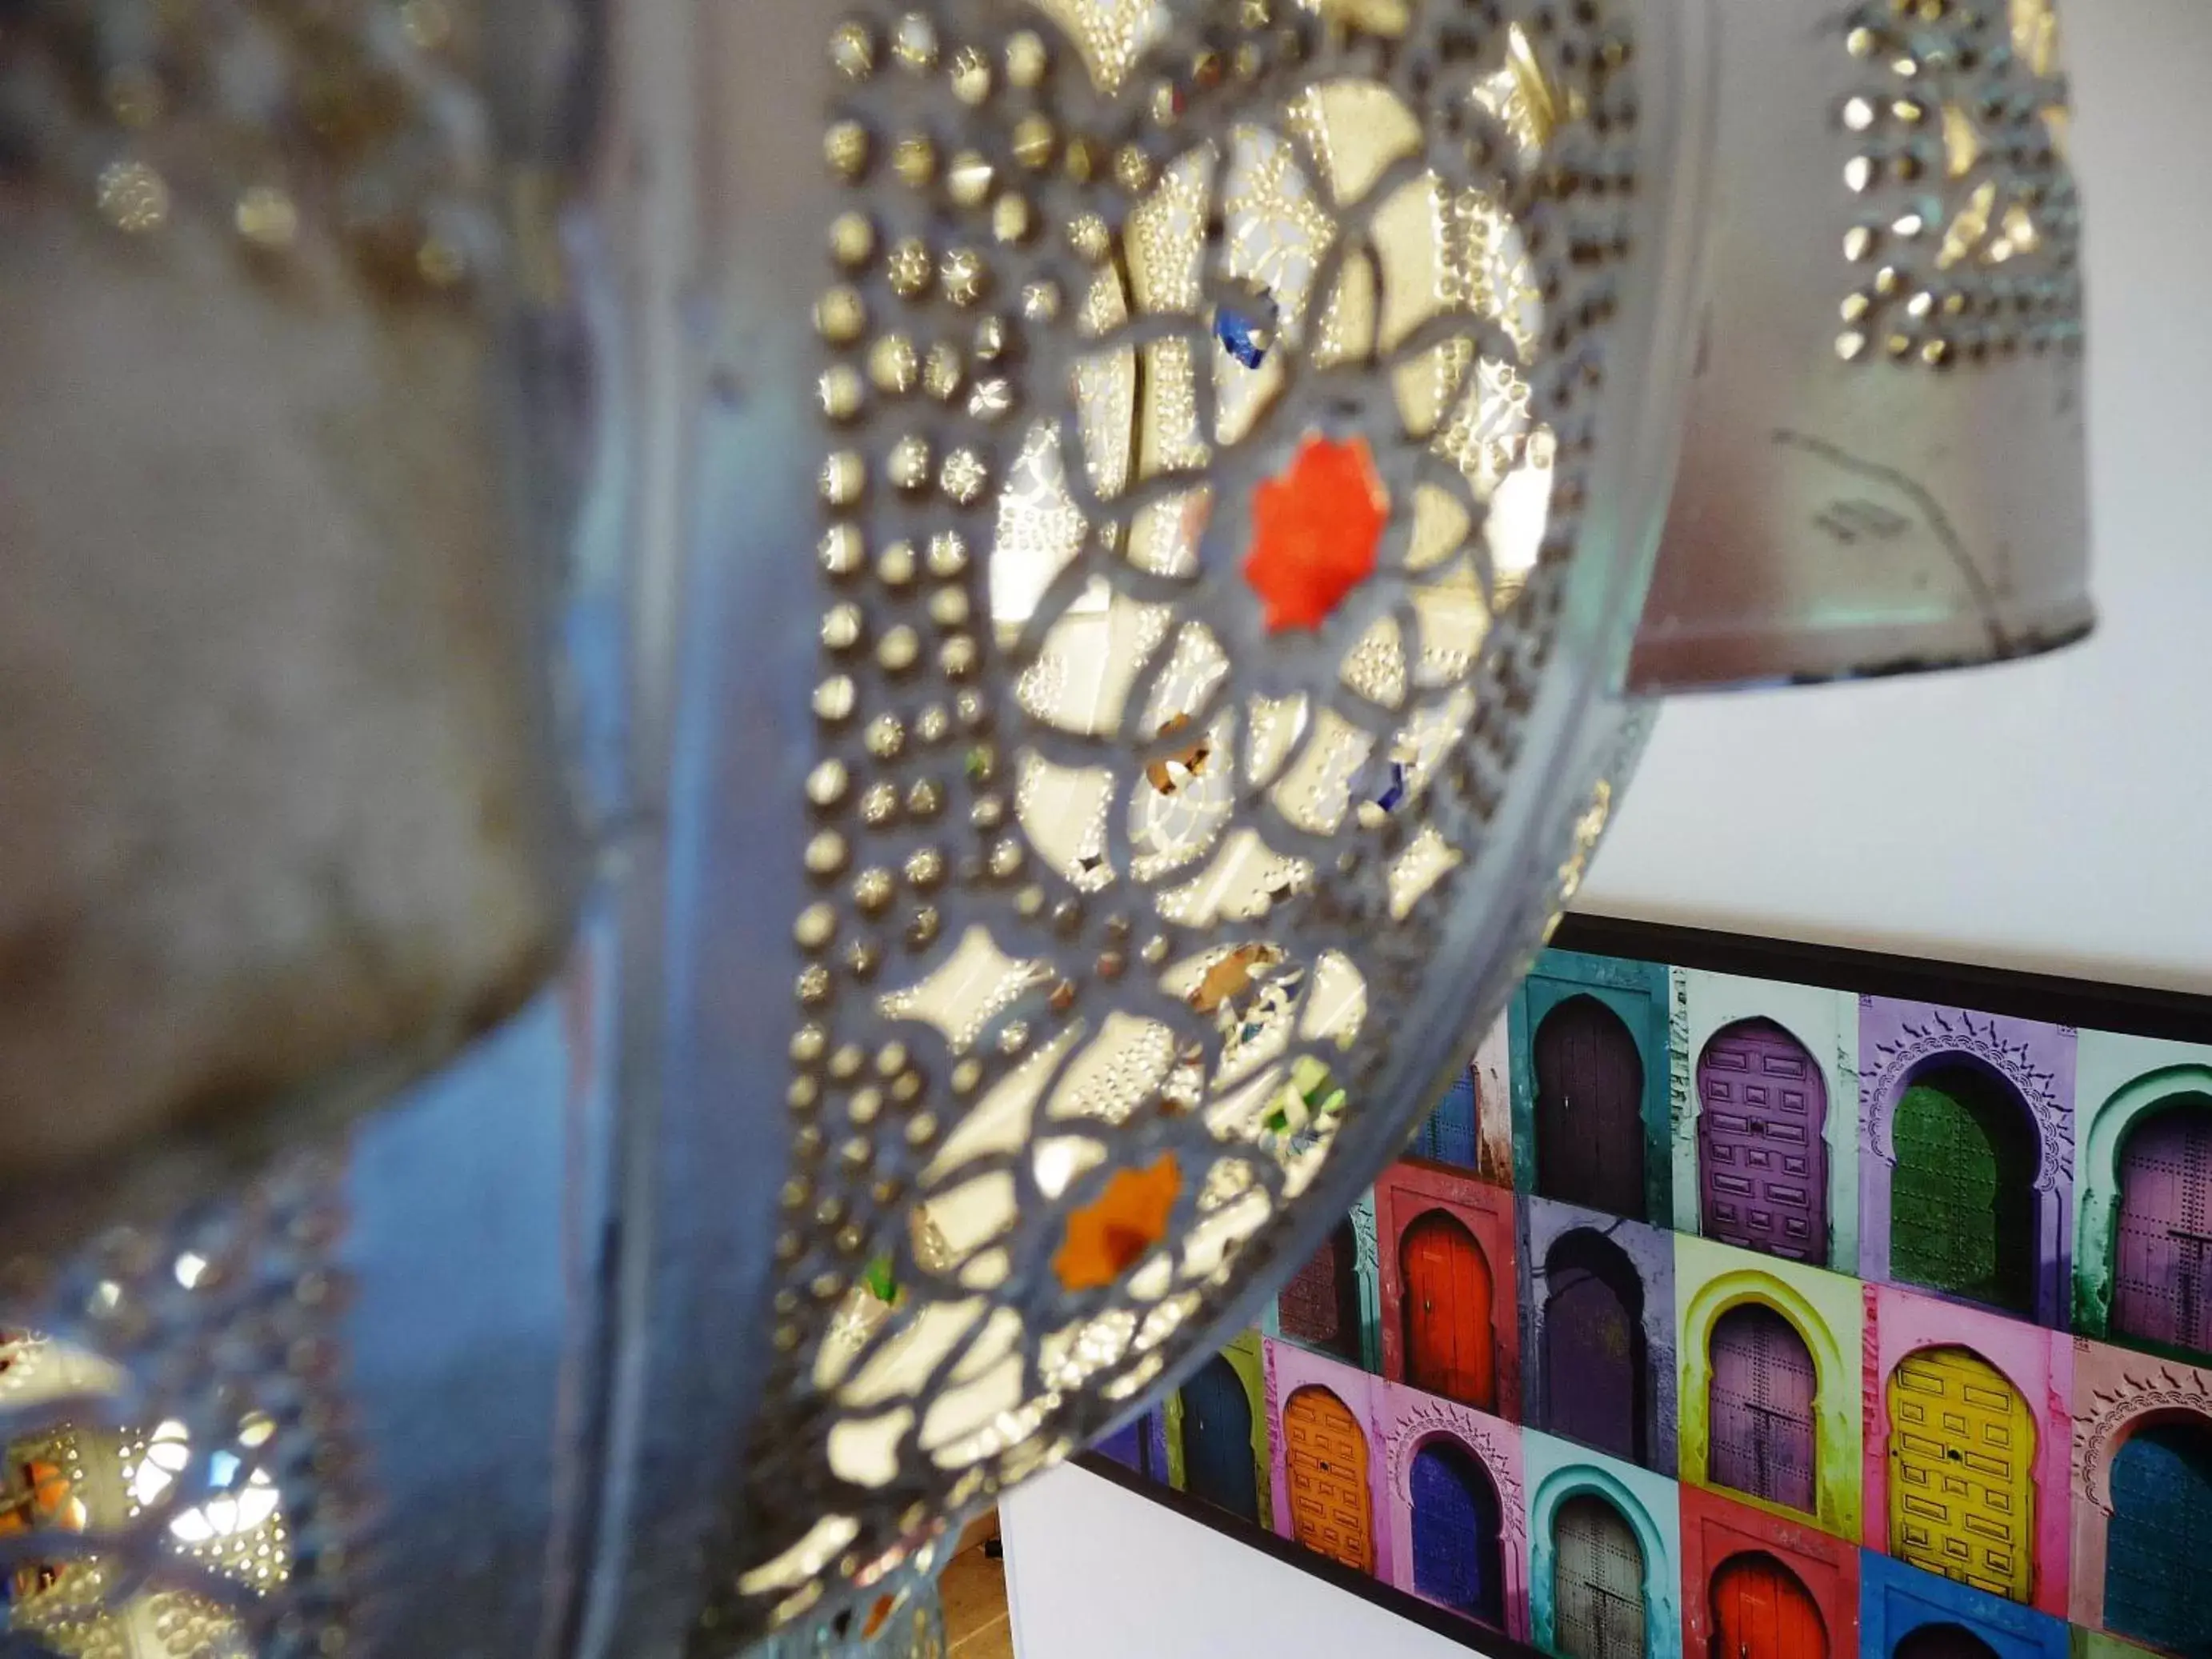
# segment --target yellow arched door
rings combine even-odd
[[[1917,1351],[1898,1364],[1887,1383],[1890,1553],[1911,1565],[2021,1603],[2032,1597],[2035,1528],[2036,1428],[2028,1406],[2008,1379],[1987,1361],[1961,1347]]]

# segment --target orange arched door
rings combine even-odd
[[[1287,1499],[1296,1542],[1365,1573],[1375,1571],[1375,1549],[1368,1478],[1368,1450],[1364,1436],[1349,1408],[1326,1388],[1312,1384],[1295,1391],[1282,1409]]]
[[[1803,1584],[1789,1568],[1775,1558],[1759,1552],[1732,1557],[1714,1574],[1710,1589],[1711,1659],[1828,1659],[1828,1638],[1819,1608]]]
[[[1455,1215],[1433,1210],[1415,1220],[1403,1233],[1399,1248],[1405,1342],[1405,1381],[1413,1387],[1487,1411],[1497,1408],[1492,1272],[1474,1235]]]

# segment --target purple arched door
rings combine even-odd
[[[2162,1102],[2128,1133],[2118,1157],[2119,1207],[2114,1235],[2112,1331],[2123,1334],[2201,1352],[2212,1352],[2212,1099],[2190,1094]]]
[[[1702,1231],[1711,1239],[1784,1258],[1818,1263],[1826,1261],[1828,1222],[1824,1129],[1828,1104],[1824,1076],[1808,1050],[1784,1027],[1770,1020],[1753,1018],[1726,1026],[1708,1042],[1698,1063],[1698,1153]]]
[[[1547,1255],[1541,1345],[1543,1429],[1632,1463],[1645,1461],[1644,1419],[1648,1360],[1642,1328],[1642,1285],[1634,1267],[1619,1246],[1591,1229],[1577,1229],[1564,1234]]]
[[[1808,1513],[1815,1511],[1815,1367],[1804,1340],[1782,1314],[1764,1304],[1747,1303],[1727,1310],[1714,1324],[1710,1341],[1711,1371],[1709,1479],[1711,1483]]]

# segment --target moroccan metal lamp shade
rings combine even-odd
[[[2007,654],[2084,628],[2076,208],[2042,6],[1514,0],[988,0],[734,6],[20,0],[0,16],[0,677],[43,715],[0,732],[1,1104],[14,1138],[0,1359],[9,1628],[64,1654],[927,1651],[932,1548],[957,1516],[1107,1429],[1215,1347],[1393,1155],[1572,895],[1635,757],[1650,687],[1845,674]]]

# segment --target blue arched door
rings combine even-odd
[[[2148,1424],[2131,1435],[2113,1458],[2109,1482],[2112,1512],[2107,1538],[2104,1624],[2112,1632],[2192,1659],[2212,1659],[2212,1596],[2203,1593],[2203,1568],[2212,1559],[2212,1421],[2192,1418]]]
[[[1249,1521],[1258,1522],[1257,1476],[1249,1400],[1242,1380],[1226,1358],[1216,1354],[1180,1391],[1185,1489],[1188,1493]]]
[[[1416,1455],[1410,1474],[1414,1587],[1420,1595],[1492,1625],[1501,1624],[1503,1567],[1498,1496],[1487,1472],[1464,1448],[1440,1439],[1423,1448]]]
[[[1410,1151],[1417,1157],[1472,1170],[1479,1169],[1478,1126],[1479,1105],[1473,1068],[1462,1068],[1444,1098],[1431,1110]]]
[[[1146,1413],[1097,1442],[1095,1448],[1100,1454],[1149,1479],[1164,1479],[1167,1471],[1153,1468],[1152,1445],[1153,1413]]]

